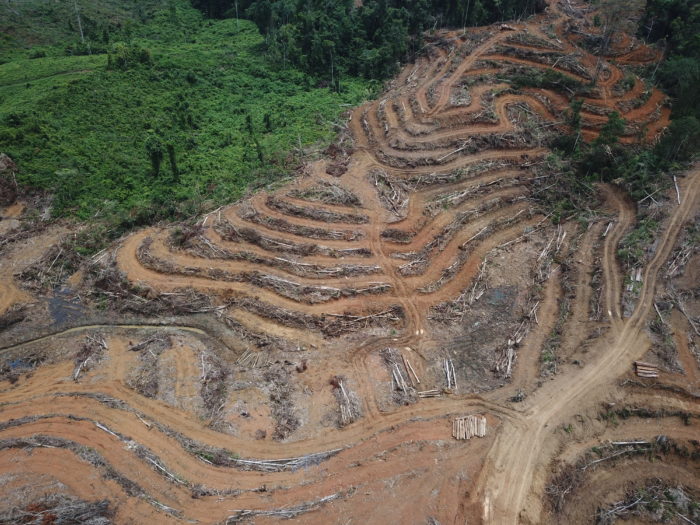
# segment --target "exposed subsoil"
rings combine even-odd
[[[627,485],[657,477],[698,491],[698,458],[682,461],[677,453],[625,454],[590,468],[555,509],[548,494],[556,477],[607,441],[655,441],[660,434],[685,444],[698,437],[698,328],[697,248],[688,248],[688,222],[697,215],[700,168],[679,177],[680,205],[673,188],[660,199],[669,210],[642,276],[634,311],[626,318],[621,303],[626,280],[616,257],[621,241],[635,224],[638,206],[616,185],[599,186],[602,209],[585,223],[552,224],[531,195],[551,137],[567,131],[564,116],[572,99],[568,90],[514,89],[502,79],[515,67],[553,69],[582,81],[592,78],[598,59],[580,46],[581,33],[596,33],[588,5],[551,1],[545,13],[519,23],[435,34],[423,57],[405,68],[380,98],[353,110],[348,122],[353,148],[343,152],[343,170],[330,158],[310,163],[293,183],[203,216],[194,227],[151,228],[134,233],[97,257],[65,284],[72,313],[60,324],[37,314],[51,311],[49,299],[22,279],[21,271],[40,260],[68,231],[60,226],[10,244],[0,260],[0,351],[0,517],[53,493],[89,502],[108,499],[116,523],[275,523],[289,517],[304,523],[582,523],[624,494]],[[654,141],[669,122],[665,95],[656,90],[644,101],[641,80],[623,94],[615,87],[624,75],[616,64],[648,64],[659,58],[656,52],[628,37],[615,39],[599,82],[584,95],[582,139],[593,140],[611,111],[620,111],[628,124],[624,142]],[[654,359],[651,322],[662,314],[676,366],[661,368],[657,379],[635,377],[633,361]],[[487,417],[487,436],[459,442],[452,437],[452,418],[474,414]],[[21,205],[2,210],[3,221],[16,221]]]

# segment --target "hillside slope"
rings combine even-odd
[[[110,33],[110,43],[92,44],[92,54],[71,55],[63,46],[41,47],[46,57],[29,58],[36,50],[13,54],[12,60],[0,65],[0,149],[18,164],[17,180],[26,185],[47,189],[54,193],[53,215],[74,216],[103,226],[99,238],[108,230],[111,238],[136,225],[149,224],[163,218],[184,218],[240,197],[252,183],[260,185],[275,181],[297,168],[308,147],[329,142],[336,121],[345,108],[364,99],[369,93],[367,82],[345,78],[340,94],[329,90],[316,79],[291,68],[271,64],[261,55],[262,38],[253,24],[242,20],[205,21],[185,2],[174,2],[171,9],[155,10],[145,22]],[[47,28],[46,39],[54,39]],[[25,35],[24,45],[32,40]],[[102,6],[107,13],[111,4]]]
[[[68,279],[63,276],[62,242],[71,232],[53,230],[8,243],[0,260],[12,291],[0,334],[0,472],[8,482],[0,488],[0,518],[65,514],[78,506],[91,516],[112,515],[116,523],[277,523],[283,518],[305,523],[590,523],[594,515],[606,524],[620,518],[697,520],[700,411],[698,252],[700,169],[675,174],[677,185],[636,202],[617,184],[603,181],[588,188],[588,209],[573,220],[558,216],[540,196],[562,181],[564,161],[548,147],[560,137],[597,144],[605,156],[617,144],[651,143],[664,133],[670,113],[665,94],[624,73],[623,64],[644,65],[659,59],[657,51],[623,35],[600,61],[579,42],[580,34],[598,34],[589,3],[551,0],[547,12],[527,20],[461,31],[436,31],[423,57],[406,67],[377,99],[356,107],[337,141],[293,180],[201,216],[192,224],[144,228],[111,245]],[[654,216],[655,234],[637,238],[639,254],[632,263],[618,258],[641,208]],[[477,422],[481,429],[460,440],[463,422]],[[579,119],[571,119],[573,100],[581,99]],[[52,293],[56,281],[67,287]]]

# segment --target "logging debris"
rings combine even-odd
[[[340,411],[340,418],[337,425],[341,428],[352,423],[361,417],[361,405],[357,395],[346,386],[348,379],[344,376],[340,376],[336,375],[331,378],[330,383],[333,387],[334,395],[339,405]]]
[[[72,378],[76,382],[78,381],[81,373],[88,370],[97,364],[98,361],[103,357],[104,351],[108,348],[104,337],[100,334],[93,335],[87,335],[78,353],[75,358],[75,364]]]
[[[317,509],[332,501],[346,496],[355,491],[351,489],[350,491],[336,493],[316,500],[305,502],[301,504],[278,509],[266,510],[259,510],[243,509],[232,511],[235,513],[228,517],[225,522],[226,525],[239,523],[257,517],[271,517],[285,519],[290,519],[295,518],[303,514]]]
[[[452,359],[448,358],[443,358],[443,367],[445,374],[447,389],[452,390],[456,389],[457,382],[456,379],[456,375],[454,365]]]
[[[67,525],[72,524],[107,525],[113,523],[114,511],[109,500],[86,501],[63,495],[53,494],[25,504],[21,507],[14,507],[0,514],[0,524],[34,524],[38,525],[61,524]]]
[[[275,210],[283,214],[322,222],[333,223],[365,224],[369,222],[369,217],[365,215],[357,214],[340,213],[312,207],[300,206],[271,195],[266,198],[266,205],[270,208]]]
[[[404,374],[401,370],[399,364],[403,362],[403,357],[397,349],[393,348],[384,348],[380,353],[389,372],[391,383],[391,390],[394,402],[400,405],[408,405],[416,402],[418,397],[412,378],[408,370],[405,372],[408,379],[404,378]]]
[[[303,189],[294,189],[287,193],[290,197],[314,202],[320,202],[326,204],[353,207],[361,207],[361,202],[358,196],[349,190],[337,184],[320,180],[316,185]]]
[[[167,349],[171,347],[172,343],[170,337],[164,334],[156,334],[128,348],[129,351],[139,352],[139,365],[132,370],[128,375],[126,379],[126,384],[143,396],[150,398],[155,398],[159,392],[160,388],[159,373],[159,363],[160,355]]]
[[[271,402],[272,414],[275,424],[273,439],[280,441],[286,438],[290,435],[300,426],[301,422],[296,413],[293,400],[294,389],[291,383],[291,376],[289,370],[280,362],[270,365],[262,376],[268,384],[269,398]]]

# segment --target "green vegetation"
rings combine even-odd
[[[550,215],[551,220],[557,224],[578,213],[583,214],[595,207],[596,197],[596,190],[590,182],[590,178],[579,175],[579,165],[569,156],[556,149],[553,153],[546,157],[540,167],[541,178],[536,180],[532,196]],[[572,144],[576,141],[576,135],[572,136],[562,136],[561,138]],[[555,144],[561,141],[555,140]]]
[[[284,177],[299,165],[305,147],[330,140],[334,122],[343,109],[371,95],[376,81],[396,71],[399,62],[420,51],[422,31],[433,27],[475,25],[526,15],[544,7],[539,0],[475,0],[448,2],[434,0],[342,2],[193,0],[196,9],[186,0],[89,0],[9,1],[0,4],[0,148],[20,165],[19,183],[52,191],[54,216],[74,216],[94,224],[78,241],[84,254],[131,228],[164,219],[184,219],[240,197],[252,185],[262,185]]]
[[[424,31],[437,27],[461,27],[479,25],[526,16],[544,8],[543,0],[364,0],[360,2],[351,0],[193,0],[194,5],[213,18],[241,16],[254,21],[266,36],[267,50],[271,57],[285,64],[290,62],[308,72],[323,76],[334,86],[343,75],[362,76],[372,79],[385,78],[396,71],[399,62],[405,60],[420,50]]]
[[[100,53],[113,38],[125,40],[134,37],[162,39],[166,36],[158,33],[162,28],[147,23],[172,14],[163,12],[164,6],[169,5],[169,10],[178,10],[179,3],[160,0],[102,0],[98,1],[78,0],[53,0],[49,2],[38,0],[8,0],[0,5],[0,62],[6,62],[18,54],[23,54],[35,58],[57,53],[57,47],[70,55]]]
[[[395,71],[399,62],[420,51],[422,32],[436,27],[484,24],[530,14],[544,7],[539,0],[409,0],[325,1],[275,0],[193,0],[194,9],[187,0],[9,1],[0,4],[0,149],[20,164],[19,182],[54,192],[54,215],[88,219],[98,225],[83,237],[88,249],[131,228],[163,219],[186,218],[241,196],[249,187],[279,180],[298,166],[304,147],[331,139],[332,125],[343,109],[372,94],[372,86]],[[614,113],[597,141],[589,146],[579,139],[581,102],[573,102],[569,117],[574,133],[555,139],[556,154],[550,160],[561,167],[555,187],[550,180],[542,197],[553,204],[555,221],[588,204],[592,181],[623,181],[635,199],[643,199],[665,182],[660,174],[690,159],[700,148],[700,6],[690,0],[648,0],[641,35],[664,46],[669,57],[659,68],[649,67],[649,76],[674,97],[673,121],[665,137],[653,148],[629,148],[617,143],[625,122]],[[584,94],[587,86],[564,74],[546,70],[512,79],[516,86],[546,87]]]
[[[655,237],[660,223],[651,217],[643,217],[631,232],[622,239],[617,253],[618,257],[626,268],[632,268],[644,263],[644,258],[645,250],[651,243]]]
[[[555,217],[565,216],[588,208],[580,192],[584,183],[598,181],[622,183],[635,200],[643,200],[670,183],[664,173],[679,169],[700,152],[700,80],[700,4],[691,0],[647,0],[645,14],[639,29],[640,36],[656,43],[666,52],[666,58],[659,67],[650,65],[647,72],[648,81],[656,84],[672,97],[672,122],[660,140],[654,146],[624,146],[617,141],[624,130],[625,122],[618,114],[613,113],[598,139],[592,144],[585,144],[579,137],[581,102],[573,101],[569,117],[572,134],[555,138],[553,147],[570,162],[568,168],[561,170],[556,190],[549,190],[545,196],[549,206],[554,208]],[[622,255],[633,258],[640,255],[636,249],[629,249]],[[644,236],[646,228],[642,228],[638,235]],[[585,191],[583,195],[592,195],[592,191]],[[529,82],[540,82],[536,79]]]
[[[674,97],[673,110],[673,121],[667,135],[657,149],[657,155],[665,161],[687,160],[700,150],[700,84],[700,4],[693,0],[647,0],[645,18],[640,27],[640,34],[652,42],[656,42],[667,52],[667,58],[656,73],[655,78],[667,93]]]
[[[522,68],[524,72],[511,75],[506,80],[511,83],[518,89],[525,87],[530,87],[548,89],[559,91],[566,90],[572,93],[579,94],[585,94],[587,91],[586,87],[579,81],[574,78],[553,69],[543,69],[531,67],[533,68]]]
[[[7,62],[0,66],[0,150],[14,159],[19,167],[18,181],[26,185],[48,189],[54,193],[54,215],[74,216],[97,224],[83,241],[92,249],[131,228],[163,219],[186,218],[239,197],[252,185],[261,186],[285,176],[299,165],[303,149],[332,139],[333,125],[342,111],[372,95],[367,81],[344,76],[334,92],[321,86],[319,79],[292,67],[269,63],[262,52],[264,40],[253,23],[243,20],[206,20],[184,0],[143,3],[162,7],[145,12],[141,18],[111,16],[85,23],[91,3],[81,2],[84,44],[78,31],[64,31],[59,19],[54,27],[44,2],[26,1],[21,19],[29,21],[25,33],[11,32],[0,49]],[[66,56],[66,41],[71,49],[83,45],[94,53]],[[40,40],[43,57],[35,58],[37,49],[28,43]],[[99,2],[107,15],[113,7],[110,2]],[[100,44],[108,53],[95,54]],[[111,3],[129,7],[129,1]],[[45,38],[38,37],[45,24]],[[59,6],[73,2],[50,3]]]
[[[639,34],[643,37],[653,42],[664,40],[668,43],[669,49],[673,55],[697,58],[700,54],[700,5],[694,0],[647,0],[646,5],[644,19],[640,25]]]

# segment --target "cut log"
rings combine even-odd
[[[453,438],[460,440],[470,439],[473,437],[484,437],[486,434],[486,419],[484,416],[476,415],[469,415],[471,416],[460,417],[453,420]]]

